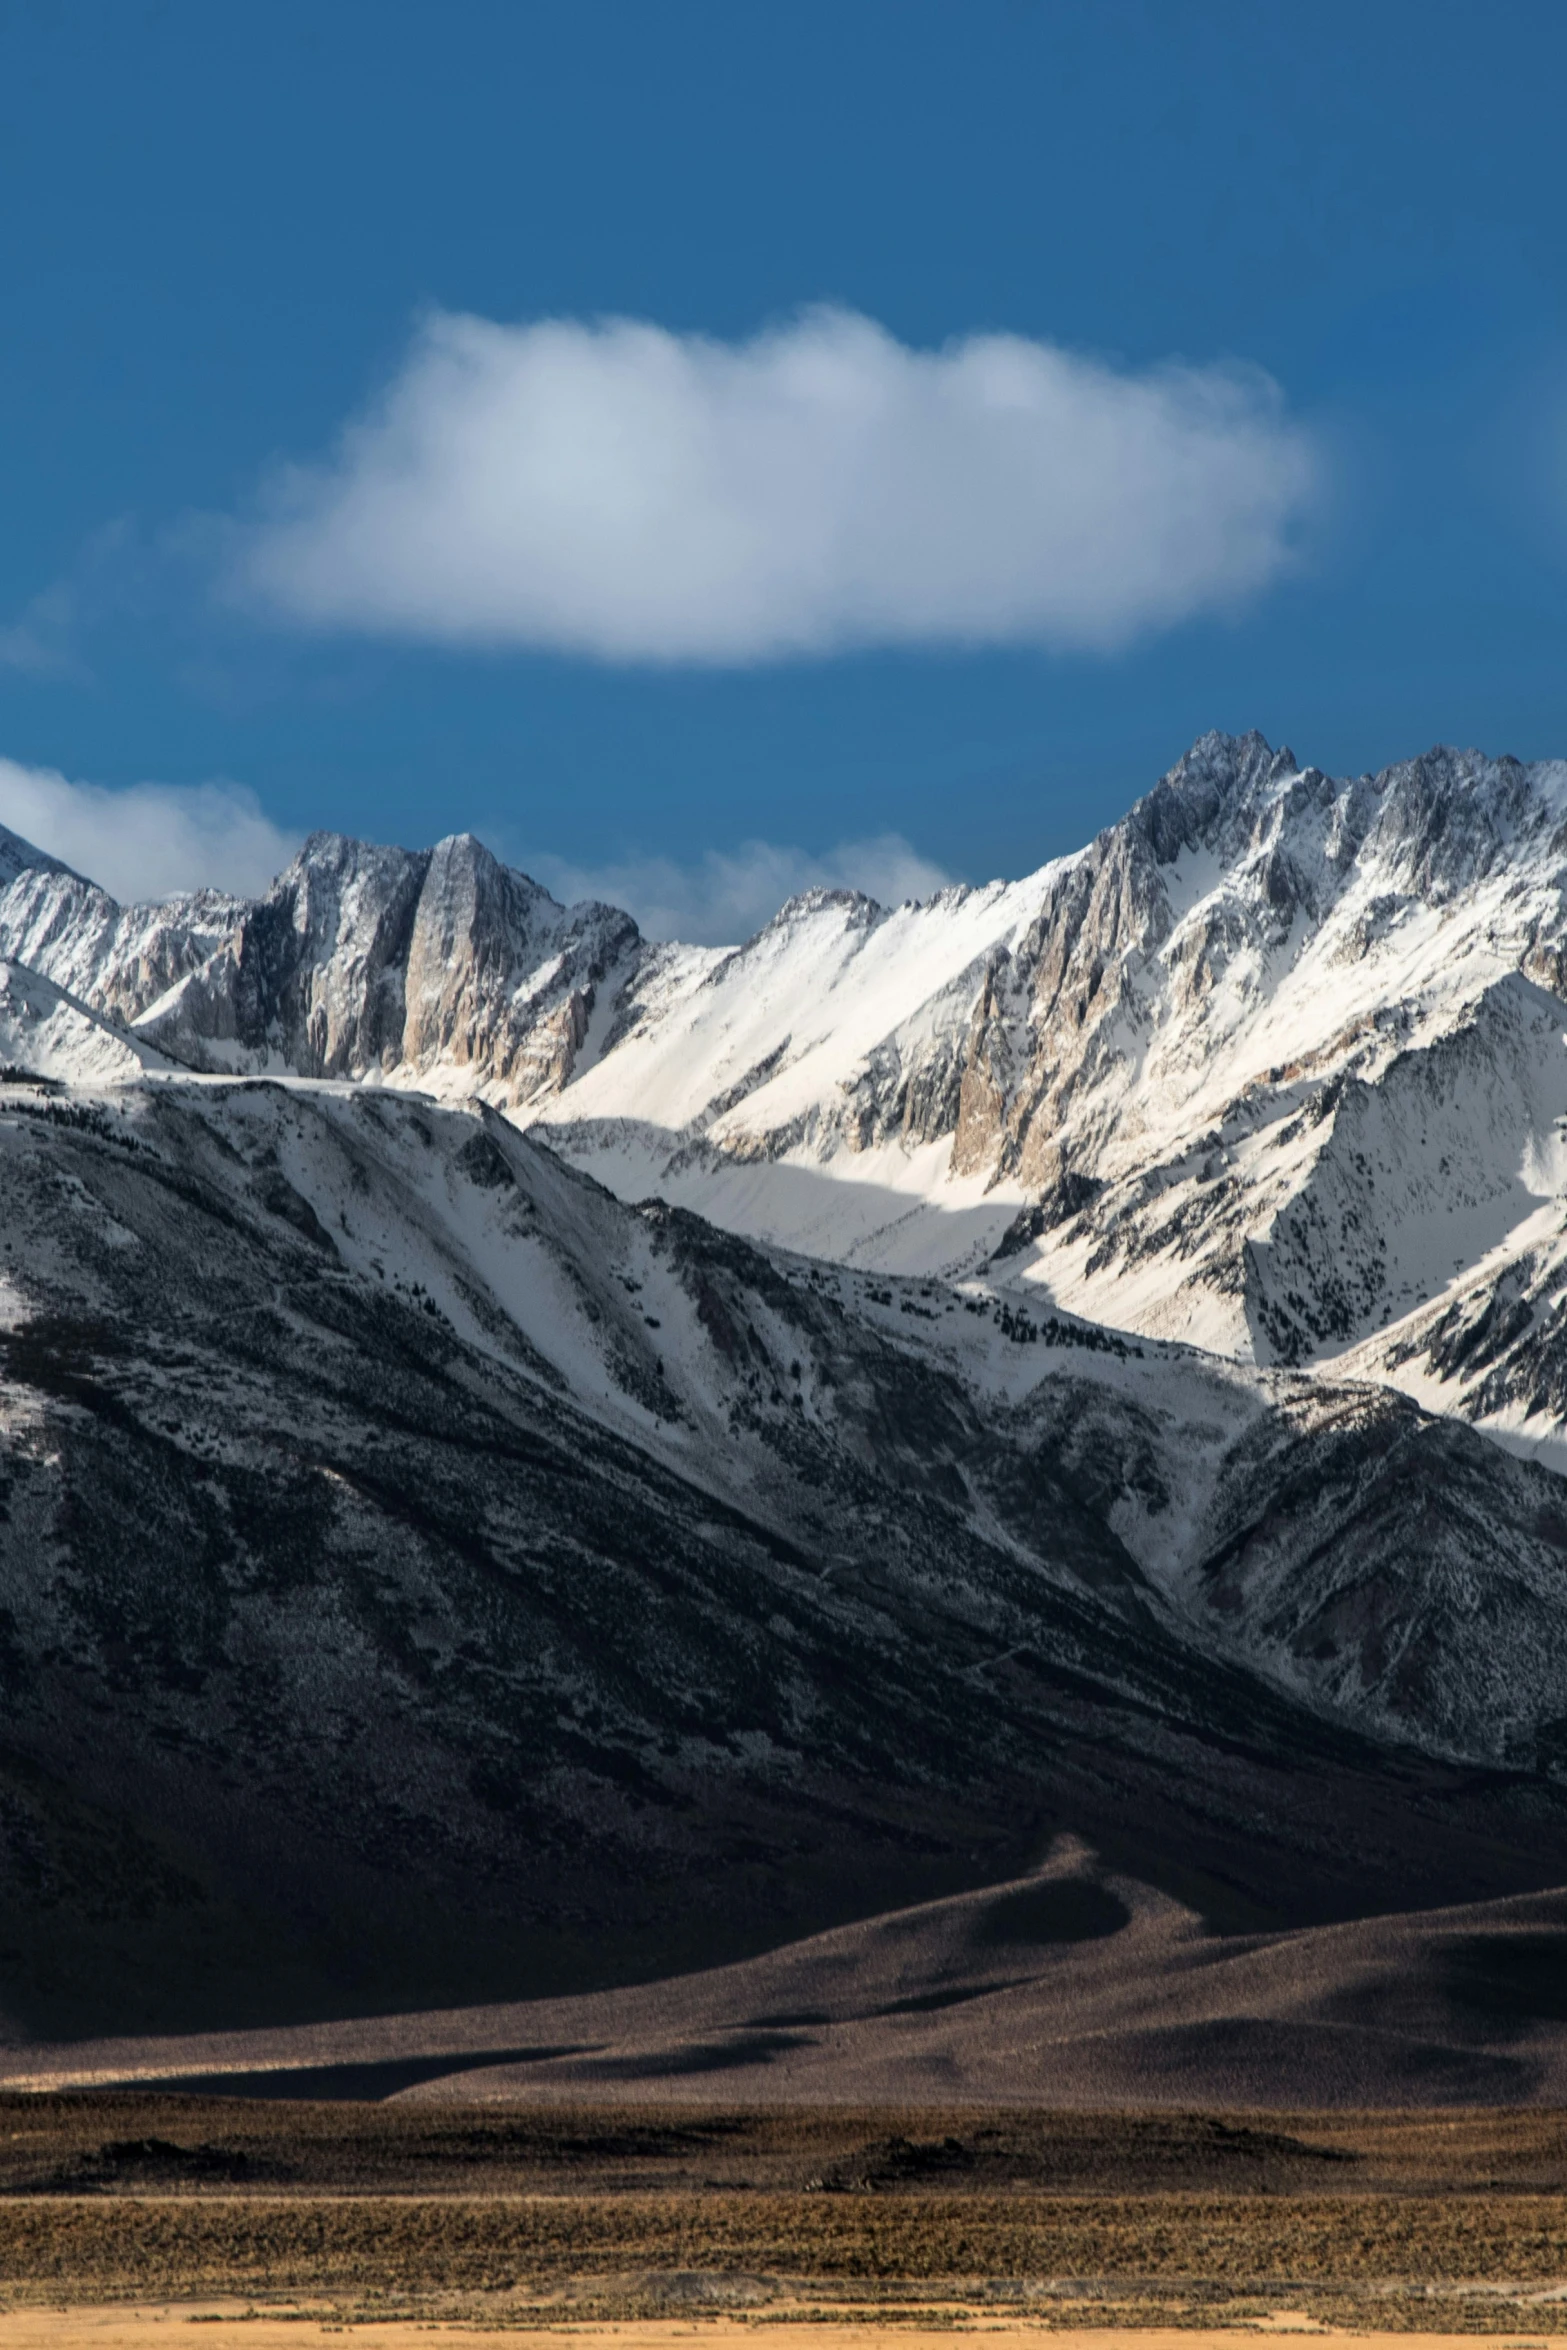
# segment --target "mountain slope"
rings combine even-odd
[[[4,826],[0,824],[0,889],[6,888],[21,874],[32,871],[47,873],[67,871],[56,860]]]
[[[169,1078],[64,1095],[14,1080],[0,1095],[0,1666],[8,1712],[0,1800],[9,1935],[0,1978],[13,2033],[199,2024],[508,1994],[738,1952],[849,1914],[1014,1870],[1064,1826],[1243,1914],[1298,1920],[1409,1899],[1496,1893],[1567,1877],[1567,1787],[1552,1776],[1567,1604],[1547,1474],[1446,1430],[1374,1389],[1355,1413],[1300,1381],[1287,1394],[1068,1322],[1027,1333],[1004,1303],[776,1256],[655,1203],[630,1211],[499,1119],[375,1091]],[[1366,1548],[1389,1443],[1375,1415],[1397,1415],[1403,1478],[1470,1482],[1458,1547],[1422,1580],[1418,1557]],[[1465,1671],[1475,1626],[1446,1597],[1454,1577],[1488,1572],[1500,1524],[1514,1523],[1505,1719]],[[1368,1586],[1411,1628],[1381,1677],[1354,1644]],[[1319,1496],[1354,1489],[1363,1506],[1323,1525]],[[1338,1604],[1339,1655],[1322,1666],[1319,1628]]]
[[[146,1069],[169,1066],[153,1048],[102,1019],[61,988],[21,964],[0,962],[0,1065],[9,1075],[40,1079],[61,1089],[74,1082],[92,1086],[116,1085],[140,1076]]]

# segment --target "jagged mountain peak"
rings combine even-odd
[[[39,970],[174,1059],[203,1070],[363,1078],[489,1100],[525,1122],[546,1118],[554,1141],[630,1196],[664,1193],[760,1236],[909,1269],[976,1270],[1010,1231],[1009,1276],[1090,1317],[1234,1352],[1307,1360],[1433,1301],[1441,1268],[1383,1229],[1393,1173],[1366,1183],[1348,1139],[1368,1102],[1426,1104],[1431,1086],[1478,1084],[1489,990],[1516,974],[1547,995],[1506,1032],[1507,1088],[1475,1109],[1538,1167],[1551,1162],[1536,1107],[1554,1096],[1546,1000],[1567,994],[1567,768],[1440,746],[1376,773],[1336,779],[1259,733],[1208,732],[1087,848],[1025,878],[888,909],[853,889],[802,891],[742,948],[648,947],[630,916],[596,903],[568,907],[465,832],[418,851],[313,833],[265,897],[125,910],[57,870],[24,872],[0,896],[0,952]],[[1502,1236],[1515,1170],[1471,1170],[1467,1229]],[[1419,1144],[1390,1138],[1389,1170]]]
[[[467,830],[446,835],[424,850],[374,843],[338,831],[312,831],[268,893],[270,898],[318,879],[338,888],[350,882],[366,882],[393,892],[412,884],[439,894],[467,889],[478,907],[492,906],[510,911],[526,905],[537,919],[607,913],[624,922],[631,918],[597,900],[585,900],[569,907],[558,901],[544,884],[498,857],[479,836]]]
[[[1567,769],[1440,747],[1375,775],[1336,780],[1253,737],[1207,737],[1066,876],[977,1030],[959,1140],[967,1165],[1013,1172],[1031,1199],[1018,1229],[1033,1252],[1025,1274],[1075,1310],[1226,1350],[1298,1361],[1333,1352],[1426,1303],[1537,1216],[1554,1192],[1567,924]]]
[[[754,936],[760,941],[772,934],[787,931],[824,913],[841,910],[849,926],[863,930],[871,929],[884,918],[886,910],[876,899],[858,889],[829,885],[813,885],[787,899],[777,912]]]
[[[1528,763],[1440,746],[1371,779],[1380,801],[1373,846],[1386,857],[1405,890],[1439,900],[1483,882],[1514,851],[1532,860],[1560,854],[1567,843],[1562,824],[1567,814],[1567,761]]]
[[[1413,887],[1449,886],[1474,876],[1503,843],[1555,830],[1567,815],[1567,761],[1528,762],[1442,745],[1380,770],[1338,780],[1254,731],[1239,737],[1214,731],[1204,735],[1108,833],[1117,837],[1128,830],[1146,842],[1157,865],[1174,864],[1185,850],[1205,848],[1235,862],[1262,846],[1330,820],[1332,855],[1342,866],[1369,841],[1376,853],[1398,862]]]
[[[1110,831],[1129,830],[1147,842],[1157,864],[1172,864],[1183,849],[1210,842],[1221,827],[1233,827],[1239,815],[1252,814],[1276,792],[1280,780],[1298,772],[1294,754],[1286,748],[1276,752],[1263,735],[1255,730],[1239,737],[1214,730],[1202,735]]]
[[[1159,780],[1145,802],[1174,799],[1200,815],[1254,794],[1298,770],[1294,754],[1287,746],[1276,750],[1258,729],[1237,736],[1217,729],[1204,732]]]
[[[1567,1216],[1567,1162],[1557,1130],[1567,991],[1567,769],[1440,746],[1378,773],[1336,778],[1262,736],[1210,733],[1084,851],[1018,884],[884,917],[852,945],[820,919],[763,933],[771,957],[668,965],[632,989],[615,1050],[542,1109],[556,1142],[633,1197],[660,1190],[746,1230],[893,1270],[973,1272],[1003,1243],[1008,1277],[1041,1305],[1263,1361],[1323,1361],[1423,1315],[1543,1217]]]
[[[396,844],[379,843],[331,829],[315,829],[308,834],[289,863],[274,881],[269,896],[285,885],[291,877],[311,874],[336,875],[382,870],[390,872],[427,867],[432,853],[431,849],[411,850]]]

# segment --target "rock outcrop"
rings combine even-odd
[[[21,869],[0,898],[0,950],[47,976],[175,1061],[194,1070],[444,1083],[511,1103],[526,1103],[567,1083],[588,1032],[598,990],[640,947],[631,918],[596,904],[565,910],[525,876],[509,871],[468,834],[416,853],[317,833],[259,902],[205,892],[157,906],[122,908],[94,885],[42,861]]]

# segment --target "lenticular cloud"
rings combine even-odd
[[[502,326],[466,315],[432,315],[381,403],[346,430],[333,463],[288,474],[238,548],[241,583],[295,620],[454,643],[535,646],[636,662],[741,662],[873,645],[1023,643],[1100,648],[1249,597],[1284,568],[1319,474],[1315,449],[1265,375],[1228,366],[1127,373],[1039,342],[997,334],[916,352],[862,317],[830,310],[736,346],[627,321]]]

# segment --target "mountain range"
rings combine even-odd
[[[1212,1933],[1317,1931],[1376,1913],[1498,1901],[1567,1882],[1567,769],[1446,751],[1340,782],[1251,736],[1208,736],[1089,847],[1028,877],[894,907],[813,890],[734,950],[651,943],[615,908],[560,905],[465,834],[418,853],[314,834],[263,899],[199,894],[136,908],[0,831],[0,2018],[14,2046],[109,2033],[200,2031],[587,1991],[717,1963],[1028,1871],[1069,1837]]]

